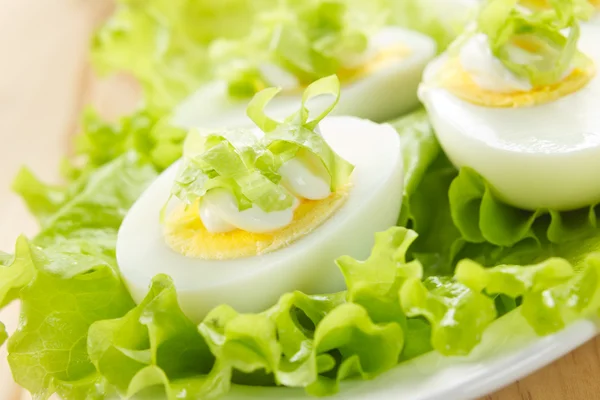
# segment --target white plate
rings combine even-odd
[[[352,381],[343,383],[339,394],[330,398],[335,399],[362,400],[463,400],[481,397],[515,381],[550,363],[573,350],[595,336],[600,330],[599,321],[591,320],[578,321],[557,334],[540,338],[526,324],[518,310],[501,318],[492,324],[485,334],[482,341],[468,357],[445,357],[435,353],[428,354],[401,365],[371,381]],[[293,400],[310,398],[300,389],[250,387],[235,386],[227,399],[233,400],[252,399],[264,399]]]

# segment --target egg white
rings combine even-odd
[[[420,89],[420,96],[428,111],[439,141],[451,161],[458,167],[468,166],[477,171],[493,186],[498,196],[506,202],[520,208],[531,210],[541,208],[560,210],[576,209],[600,201],[600,180],[597,175],[600,170],[600,75],[598,74],[581,90],[552,102],[531,107],[513,108],[501,108],[483,107],[461,100],[445,89],[431,84],[438,69],[445,63],[443,56],[428,66],[424,74],[424,81]],[[578,47],[600,67],[600,26],[587,25],[582,27],[582,36]]]
[[[387,46],[401,45],[411,49],[407,57],[391,60],[388,64],[369,75],[347,84],[342,83],[342,87],[340,101],[330,115],[348,115],[378,121],[384,121],[400,115],[417,106],[418,102],[416,92],[425,65],[436,55],[436,44],[431,38],[416,32],[396,27],[390,27],[384,29],[372,38],[369,52]],[[246,115],[247,99],[231,99],[227,94],[227,84],[223,81],[214,81],[205,85],[181,104],[175,111],[172,123],[185,128],[203,127],[208,128],[219,128],[225,126],[233,128],[251,126],[252,122]],[[302,95],[300,91],[294,94],[284,93],[274,99],[268,108],[269,113],[276,117],[285,117],[296,111]]]
[[[147,293],[152,277],[163,272],[174,280],[182,310],[197,323],[214,306],[225,303],[242,312],[257,312],[273,304],[285,292],[300,290],[310,293],[327,293],[344,289],[344,279],[333,261],[339,256],[348,255],[360,259],[367,257],[374,242],[374,234],[395,224],[399,214],[403,190],[403,166],[399,136],[389,124],[379,125],[366,120],[350,117],[328,117],[320,125],[323,136],[334,150],[355,166],[351,179],[353,185],[347,199],[340,209],[314,231],[286,247],[263,255],[230,260],[211,261],[186,257],[171,250],[163,239],[159,213],[168,197],[179,162],[169,168],[150,186],[129,211],[118,233],[117,258],[122,276],[135,301],[140,302]]]

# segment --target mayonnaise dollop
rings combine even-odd
[[[327,198],[331,193],[331,178],[327,170],[320,159],[313,154],[305,150],[300,150],[296,157],[286,162],[280,167],[278,171],[282,178],[281,184],[296,197],[311,200],[321,200]]]
[[[462,68],[466,71],[480,88],[491,91],[503,93],[508,93],[518,91],[530,91],[533,87],[528,80],[518,77],[509,70],[493,55],[488,43],[488,36],[482,33],[478,33],[469,39],[462,47],[460,51],[459,57]]]
[[[199,208],[200,216],[205,227],[210,233],[223,233],[239,229],[249,232],[256,233],[266,233],[280,229],[288,225],[292,222],[294,214],[294,209],[297,202],[289,208],[281,211],[266,212],[254,204],[251,208],[240,211],[236,200],[230,192],[224,189],[215,189],[206,194],[202,199]]]
[[[289,208],[281,211],[266,212],[255,205],[248,209],[240,211],[233,195],[223,188],[208,192],[202,199],[199,206],[199,214],[205,228],[211,233],[224,233],[239,229],[254,233],[265,233],[280,229],[290,224],[293,220],[295,207],[299,204],[298,200]],[[281,183],[296,199],[320,200],[327,198],[331,193],[331,178],[323,163],[313,154],[307,151],[300,150],[297,156],[284,163],[278,171],[282,178]]]

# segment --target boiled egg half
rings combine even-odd
[[[444,54],[427,67],[420,90],[420,97],[427,109],[441,145],[455,166],[473,168],[491,184],[500,199],[516,207],[529,210],[541,209],[570,210],[600,202],[600,180],[596,174],[600,169],[600,77],[596,71],[600,66],[600,26],[586,24],[581,26],[582,31],[578,46],[586,61],[570,67],[556,84],[533,87],[528,81],[514,75],[491,53],[484,34],[478,33],[470,37],[458,51]]]
[[[216,190],[201,200],[203,204],[175,204],[167,211],[163,223],[159,217],[183,162],[179,160],[156,179],[129,211],[119,231],[117,247],[117,258],[123,278],[135,301],[140,302],[147,293],[152,278],[158,274],[167,274],[174,280],[182,310],[197,323],[215,306],[226,303],[243,312],[258,312],[275,303],[281,294],[295,290],[311,293],[326,293],[344,290],[344,280],[333,260],[345,254],[362,260],[367,257],[374,242],[374,234],[396,224],[399,213],[403,190],[403,165],[398,134],[391,126],[353,117],[328,117],[319,123],[320,134],[334,151],[354,166],[348,182],[334,192],[329,191],[330,185],[319,186],[318,177],[322,175],[315,161],[300,154],[297,162],[286,166],[281,173],[289,180],[285,184],[294,196],[293,206],[270,216],[252,207],[239,212],[228,193]]]
[[[431,38],[417,32],[397,27],[389,27],[381,30],[370,39],[368,49],[359,57],[347,60],[344,68],[337,73],[342,81],[342,92],[340,100],[332,115],[349,115],[381,122],[399,116],[418,105],[417,90],[425,65],[436,55],[436,44]],[[173,124],[186,128],[201,127],[205,128],[244,127],[252,124],[245,114],[247,100],[230,98],[227,93],[227,82],[217,80],[203,86],[180,105],[174,112]],[[303,89],[295,76],[276,65],[264,65],[262,69],[264,78],[269,84],[284,88],[284,93],[271,104],[271,114],[275,116],[284,116],[295,110]]]

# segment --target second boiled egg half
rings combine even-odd
[[[367,50],[359,57],[348,61],[343,71],[337,72],[342,82],[341,98],[332,115],[348,115],[378,121],[385,121],[398,116],[418,106],[417,89],[425,65],[436,55],[436,43],[429,37],[417,32],[397,27],[386,27],[371,37]],[[176,125],[187,128],[202,127],[206,128],[235,127],[251,126],[251,122],[245,115],[247,100],[230,98],[227,93],[227,82],[216,80],[203,86],[180,105],[175,111],[173,121]],[[295,109],[303,90],[294,75],[275,65],[264,65],[263,72],[271,85],[285,88],[284,92],[272,104],[272,115],[285,116]]]
[[[488,38],[481,32],[468,38],[459,50],[444,54],[427,66],[420,90],[420,96],[428,111],[439,141],[447,155],[457,167],[471,167],[487,180],[501,200],[520,209],[571,210],[600,202],[600,181],[597,176],[600,166],[600,119],[599,115],[600,83],[600,25],[582,24],[578,48],[582,55],[579,62],[567,70],[559,83],[535,87],[527,80],[515,75],[493,56],[488,46]]]

